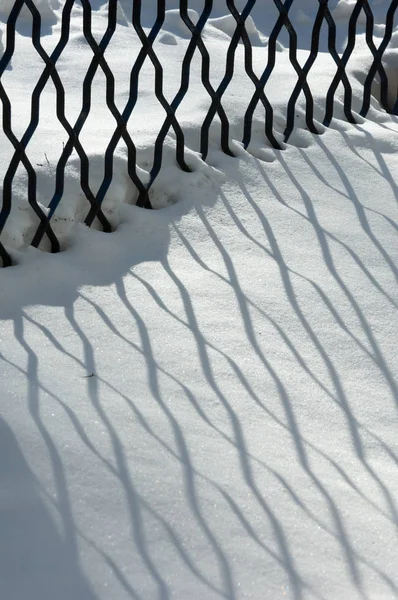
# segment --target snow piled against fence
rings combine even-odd
[[[16,48],[2,82],[12,104],[12,128],[19,139],[30,123],[30,97],[45,65],[34,49],[30,40],[31,14],[25,6],[17,20]],[[56,117],[56,94],[51,80],[41,95],[39,124],[27,148],[27,155],[37,173],[37,197],[44,214],[54,193],[56,166],[68,137]],[[127,127],[138,149],[138,175],[143,183],[147,183],[153,160],[153,144],[166,115],[154,93],[154,70],[147,57],[139,79],[139,99]],[[57,69],[66,92],[66,116],[73,125],[82,109],[82,84],[93,54],[82,32],[82,8],[77,2],[72,9],[70,41],[57,63]],[[90,114],[79,138],[90,160],[90,187],[95,195],[103,180],[103,156],[116,124],[105,103],[105,76],[99,68],[93,82]],[[121,1],[118,8],[118,26],[105,55],[115,77],[115,104],[121,112],[128,98],[130,69],[142,46],[131,24],[131,2]],[[169,102],[174,97],[180,84],[182,60],[190,38],[190,32],[180,18],[177,1],[167,3],[166,18],[154,46],[164,70],[164,94]],[[189,90],[176,114],[186,136],[188,160],[200,166],[200,172],[209,174],[198,156],[200,127],[211,102],[201,83],[201,58],[197,50],[191,68]],[[2,233],[3,244],[10,250],[27,248],[40,221],[27,201],[27,172],[21,165],[14,177],[12,210]],[[80,160],[75,151],[67,163],[64,196],[52,220],[53,229],[64,247],[76,223],[84,220],[90,205],[80,187]],[[285,127],[286,105],[297,79],[289,60],[287,31],[283,31],[278,42],[276,66],[266,88],[267,95],[275,111],[275,134],[283,148],[282,133]],[[202,34],[211,59],[211,82],[216,87],[224,75],[226,55],[236,22],[226,10],[225,2],[216,3]],[[236,54],[234,76],[223,98],[223,105],[231,122],[230,139],[235,152],[243,133],[243,117],[254,89],[244,70],[244,49],[241,43]],[[120,205],[136,203],[138,192],[127,171],[127,159],[124,144],[120,143],[115,154],[113,180],[103,203],[103,211],[114,228],[118,226]],[[166,139],[162,170],[151,190],[150,197],[155,208],[161,208],[178,200],[185,186],[183,173],[175,166],[175,147],[174,134],[171,128]],[[271,3],[256,3],[247,22],[247,31],[253,47],[253,66],[256,74],[261,75],[267,60],[268,36],[278,14],[276,7]],[[326,51],[319,55],[308,79],[314,98],[318,132],[322,132],[325,93],[335,71],[335,65]],[[303,1],[295,2],[290,16],[298,34],[299,60],[302,65],[308,55],[310,35],[317,2]],[[62,2],[42,0],[35,5],[42,18],[42,45],[49,54],[60,37]],[[348,65],[354,92],[353,110],[360,110],[362,76],[372,60],[365,43],[360,18],[355,52]],[[264,132],[264,110],[259,107],[254,114],[252,140],[248,150],[261,160],[273,156]],[[354,3],[347,0],[331,3],[332,12],[337,20],[337,45],[344,48],[348,22]],[[303,96],[297,104],[295,129],[288,143],[303,148],[314,143],[304,121]],[[93,33],[98,42],[105,32],[107,20],[107,3],[92,2]],[[3,135],[0,168],[2,183],[14,151],[12,144]],[[379,2],[373,7],[376,17],[375,36],[382,36],[386,2]],[[150,27],[156,15],[156,2],[146,2],[141,14],[144,25]],[[220,146],[220,126],[217,116],[210,130],[210,146],[216,148]],[[386,54],[389,71],[395,73],[397,33],[393,37],[390,52]],[[4,26],[14,2],[2,2],[0,13],[4,50],[5,30]],[[368,118],[381,122],[386,118],[374,97]],[[204,5],[200,0],[190,3],[189,16],[195,24]],[[337,119],[344,118],[342,106],[342,85],[336,95],[334,114]],[[325,51],[326,29],[324,25],[321,35],[321,49]],[[392,76],[391,95],[396,93]],[[49,249],[45,239],[40,248]],[[238,2],[237,7],[242,8],[245,2]]]

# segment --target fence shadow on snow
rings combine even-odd
[[[267,95],[267,84],[275,67],[278,38],[287,32],[290,62],[298,78],[286,105],[284,141],[288,141],[295,127],[295,111],[298,100],[304,99],[306,128],[314,134],[319,134],[314,117],[314,99],[307,79],[319,52],[321,35],[327,30],[327,49],[337,67],[325,97],[323,125],[328,127],[333,117],[335,94],[340,85],[344,90],[344,115],[349,122],[356,123],[352,103],[353,98],[352,83],[346,67],[354,49],[359,17],[365,15],[365,37],[372,59],[363,82],[362,104],[359,114],[364,118],[370,109],[373,81],[379,78],[379,103],[387,112],[398,114],[398,101],[393,107],[388,98],[388,75],[381,61],[392,37],[394,17],[398,0],[392,0],[386,13],[384,35],[376,45],[374,34],[374,16],[368,0],[358,0],[349,19],[347,42],[342,53],[338,51],[336,41],[336,25],[327,0],[319,0],[312,31],[309,53],[302,66],[297,57],[297,33],[288,14],[295,0],[274,0],[277,18],[268,40],[267,63],[259,77],[253,69],[253,49],[245,24],[258,0],[248,0],[242,10],[238,10],[234,0],[226,0],[226,6],[237,23],[227,52],[225,74],[216,87],[210,81],[210,55],[201,33],[213,11],[213,0],[203,0],[203,9],[196,24],[191,18],[187,0],[179,0],[179,16],[191,34],[182,63],[180,86],[173,99],[169,102],[163,93],[164,71],[153,46],[165,20],[166,0],[158,0],[156,17],[150,32],[142,23],[142,0],[132,0],[131,22],[142,46],[131,68],[129,89],[124,109],[119,111],[115,101],[115,78],[104,54],[110,45],[117,26],[118,0],[108,1],[108,26],[101,40],[97,41],[92,29],[92,2],[81,0],[84,38],[92,50],[92,59],[83,82],[81,111],[74,123],[67,120],[65,108],[66,94],[57,64],[68,44],[74,0],[66,0],[63,5],[60,38],[51,53],[47,53],[40,41],[45,32],[41,14],[32,0],[15,0],[6,24],[6,43],[0,61],[0,93],[3,133],[12,145],[13,153],[3,180],[3,195],[0,216],[0,254],[4,267],[12,264],[11,258],[1,240],[1,234],[11,212],[13,199],[13,182],[19,167],[26,170],[28,183],[27,196],[29,204],[40,222],[30,243],[37,248],[46,237],[52,252],[60,251],[60,243],[52,227],[52,219],[64,195],[65,169],[69,158],[74,150],[80,159],[80,185],[90,207],[84,221],[89,227],[97,218],[104,231],[111,231],[111,226],[100,206],[112,182],[114,153],[119,143],[123,141],[127,149],[128,175],[139,191],[137,206],[152,208],[148,193],[161,169],[165,138],[172,129],[175,135],[176,162],[183,171],[191,171],[186,161],[184,131],[175,113],[189,90],[192,60],[196,52],[200,52],[202,83],[211,101],[200,130],[200,153],[205,161],[209,150],[209,131],[214,120],[220,120],[220,147],[227,155],[233,155],[229,144],[230,122],[222,99],[234,76],[234,62],[239,42],[244,45],[245,70],[255,89],[245,111],[242,143],[246,149],[251,141],[254,113],[259,106],[264,108],[264,132],[269,144],[276,149],[281,149],[274,130],[274,109]],[[1,79],[10,64],[15,51],[16,35],[22,10],[30,12],[32,25],[30,34],[33,46],[45,65],[29,101],[30,123],[19,139],[12,127],[12,104]],[[27,149],[43,117],[40,107],[42,93],[50,81],[56,90],[56,115],[68,138],[53,173],[54,193],[48,200],[48,213],[43,210],[37,199],[37,171],[28,156]],[[139,96],[139,76],[146,59],[152,63],[155,74],[154,94],[167,114],[155,140],[153,163],[149,173],[149,182],[145,183],[140,179],[137,168],[137,147],[127,128]],[[106,80],[106,104],[116,124],[104,155],[103,180],[96,193],[90,188],[89,175],[90,160],[80,138],[91,109],[92,82],[100,69]]]

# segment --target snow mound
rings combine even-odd
[[[192,35],[189,29],[181,18],[179,9],[172,9],[165,12],[165,19],[162,28],[167,31],[180,37],[190,39]],[[199,20],[199,16],[198,12],[192,9],[188,9],[187,12],[189,18],[195,26]]]
[[[307,25],[312,23],[313,21],[309,15],[301,9],[297,9],[296,14],[296,20],[299,25]]]
[[[221,31],[231,37],[233,36],[237,27],[237,23],[232,14],[230,14],[217,18],[209,19],[208,24]],[[253,17],[249,15],[245,21],[245,28],[251,43],[254,46],[261,46],[266,45],[267,39],[256,27]]]
[[[131,26],[131,14],[132,10],[131,6],[129,7],[127,3],[122,0],[117,1],[117,24],[124,26]],[[109,11],[109,2],[99,2],[99,5],[97,7],[95,2],[90,2],[92,10],[96,12],[96,16],[101,16],[107,18]],[[75,8],[81,8],[80,3],[79,4],[75,4]]]
[[[349,20],[354,9],[357,3],[357,0],[339,0],[336,6],[332,12],[333,17],[337,20]],[[365,13],[362,9],[359,15],[357,23],[362,25],[366,23],[366,17]]]
[[[171,33],[167,32],[164,32],[159,35],[158,40],[161,43],[165,45],[177,45],[177,40],[175,36]]]
[[[76,223],[83,222],[89,211],[90,205],[81,188],[80,179],[80,159],[75,155],[68,163],[65,173],[64,196],[59,204],[51,221],[51,225],[62,246]],[[40,222],[39,218],[27,201],[27,172],[20,170],[14,179],[13,185],[12,208],[2,233],[2,241],[9,249],[25,248],[29,245]],[[115,154],[114,161],[114,177],[108,190],[102,205],[102,210],[113,227],[118,224],[118,211],[121,203],[135,203],[138,193],[127,174],[127,161],[124,156]],[[36,166],[38,178],[38,205],[45,215],[50,211],[45,206],[54,193],[54,176],[55,166],[50,164]],[[103,156],[93,154],[89,157],[90,163],[90,187],[93,194],[97,193],[103,178]],[[41,244],[41,249],[49,250],[46,239]]]
[[[40,13],[42,25],[46,25],[49,26],[55,24],[57,20],[54,9],[58,7],[58,2],[53,2],[49,0],[35,0],[35,7]],[[0,3],[0,21],[7,22],[11,11],[14,6],[15,2],[14,0],[2,0]],[[29,22],[32,18],[32,14],[27,6],[23,5],[17,20],[24,23]]]
[[[186,151],[186,161],[192,172],[186,174],[175,163],[175,141],[169,138],[165,141],[164,158],[167,168],[162,169],[149,191],[149,198],[154,209],[162,209],[181,200],[193,190],[201,189],[206,197],[206,188],[212,188],[214,180],[218,183],[223,180],[222,173],[213,167],[203,162],[197,153]],[[89,212],[91,205],[81,188],[80,175],[80,159],[75,153],[67,164],[65,171],[64,194],[51,219],[51,226],[59,241],[62,248],[66,246],[73,235],[77,224],[83,223]],[[28,183],[26,172],[21,170],[16,175],[13,185],[12,210],[2,232],[2,243],[10,250],[26,249],[31,243],[40,221],[39,217],[28,203],[27,194]],[[113,167],[113,178],[100,208],[113,229],[117,228],[121,221],[121,208],[125,205],[135,205],[139,195],[139,191],[129,176],[127,152],[121,148],[114,154]],[[54,165],[46,164],[37,167],[38,179],[38,206],[45,216],[49,214],[49,210],[46,206],[54,191]],[[96,195],[102,183],[104,175],[104,158],[102,154],[92,153],[88,155],[90,167],[89,184],[91,192]],[[137,175],[144,185],[149,184],[150,174],[145,168],[151,163],[152,145],[140,150],[138,160],[141,166],[137,166]],[[51,250],[48,238],[43,238],[39,249],[46,251]],[[91,228],[98,229],[102,228],[97,218]]]

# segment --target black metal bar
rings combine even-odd
[[[326,112],[324,120],[324,125],[328,126],[330,124],[333,114],[334,98],[336,90],[341,81],[344,86],[344,112],[348,121],[355,124],[356,120],[352,113],[352,89],[346,73],[346,67],[349,59],[354,49],[356,40],[356,26],[360,12],[361,12],[364,0],[357,0],[356,4],[349,20],[348,31],[348,39],[346,48],[341,58],[334,52],[335,46],[329,50],[337,65],[337,71],[328,91],[326,99]],[[330,27],[335,31],[335,25],[329,11],[327,11],[327,19]]]
[[[213,4],[213,0],[205,0],[205,5],[198,21],[197,26],[193,24],[188,15],[188,4],[187,0],[180,0],[180,15],[183,22],[187,25],[191,32],[192,36],[182,62],[180,87],[177,93],[174,97],[170,105],[172,113],[168,114],[160,130],[155,142],[155,160],[150,175],[150,180],[148,185],[148,189],[150,188],[161,168],[161,152],[165,138],[169,130],[176,111],[184,98],[189,88],[190,70],[190,66],[196,49],[201,40],[201,33],[210,15]],[[183,146],[179,146],[177,138],[176,153],[177,162],[184,171],[189,172],[190,170],[183,159]]]
[[[156,96],[166,113],[174,130],[176,138],[176,150],[177,162],[183,170],[189,172],[190,170],[184,159],[184,135],[182,129],[175,116],[175,112],[164,96],[163,91],[163,68],[153,49],[153,44],[160,30],[165,18],[165,0],[158,0],[157,18],[149,36],[147,37],[141,24],[140,18],[133,20],[133,24],[143,46],[154,67],[155,73],[155,84],[154,88]],[[155,142],[154,155],[154,172],[157,173],[161,166],[163,149],[163,145]],[[150,202],[147,195],[148,187],[143,199],[145,203]]]
[[[27,199],[29,204],[39,219],[40,223],[50,242],[52,252],[59,252],[59,243],[49,223],[49,219],[40,207],[37,201],[36,187],[37,179],[36,172],[26,154],[26,148],[39,122],[39,108],[40,94],[44,87],[43,81],[39,81],[33,93],[31,101],[31,121],[20,141],[14,134],[11,127],[11,104],[0,80],[0,95],[3,106],[3,130],[15,149],[14,154],[11,160],[3,181],[3,202],[0,220],[0,234],[3,229],[11,210],[12,202],[12,183],[18,167],[22,163],[28,175]],[[10,60],[15,48],[15,23],[24,3],[18,0],[11,11],[7,25],[7,47],[0,66],[0,76],[3,72]],[[40,43],[41,27],[41,15],[31,0],[26,0],[25,3],[32,15],[32,44],[45,62],[47,57]]]
[[[128,173],[132,181],[139,191],[139,196],[137,204],[145,208],[151,208],[151,206],[146,188],[138,176],[137,171],[137,152],[136,147],[131,137],[127,131],[127,124],[135,106],[138,98],[138,89],[139,73],[147,55],[147,51],[144,45],[131,69],[130,78],[129,97],[126,105],[120,116],[122,117],[117,116],[118,125],[111,138],[105,153],[105,161],[109,166],[113,160],[113,154],[121,138],[122,138],[126,145],[128,153]],[[141,4],[141,0],[133,0],[132,22],[135,27],[140,25]],[[116,110],[114,115],[116,117]],[[101,186],[106,184],[104,182]]]
[[[370,44],[370,32],[367,31],[366,39],[369,47],[373,54],[374,60],[371,66],[363,87],[364,91],[362,108],[360,112],[360,116],[366,116],[370,106],[371,88],[377,71],[380,76],[380,105],[388,112],[390,112],[387,99],[388,89],[388,80],[382,62],[383,55],[392,37],[395,13],[398,6],[398,0],[392,0],[386,15],[386,23],[384,36],[377,50],[373,42],[373,36]],[[397,114],[397,109],[398,97],[397,102],[392,110],[393,114]],[[372,34],[373,32],[373,22],[372,24]]]
[[[245,21],[247,17],[244,16],[244,11],[241,15],[236,8],[234,0],[227,0],[227,5],[231,13],[235,19],[239,28],[241,38],[245,49],[245,68],[246,72],[253,83],[259,95],[259,99],[264,106],[266,118],[266,133],[267,137],[275,148],[280,148],[279,144],[276,139],[272,130],[273,110],[271,105],[265,93],[260,80],[253,71],[252,46],[245,27]],[[244,124],[243,141],[244,146],[246,149],[250,141],[252,126],[252,118],[245,116]],[[246,7],[250,12],[255,4],[255,1],[248,3]]]
[[[212,100],[211,107],[214,107],[215,111],[219,116],[221,123],[224,123],[224,127],[228,127],[228,119],[224,109],[221,104],[218,96],[210,81],[210,56],[204,43],[201,37],[196,37],[197,47],[201,54],[202,58],[202,66],[201,75],[202,83],[207,92]],[[209,129],[204,122],[201,128],[200,146],[200,150],[203,160],[207,158],[209,143]],[[186,9],[184,11],[185,5],[183,2],[182,6],[183,10],[180,10],[181,17],[183,21],[194,36],[196,27],[189,17]],[[206,12],[212,5],[212,0],[211,1],[206,0],[205,7]]]
[[[319,6],[315,20],[314,26],[312,32],[310,53],[299,75],[297,83],[288,102],[287,109],[287,115],[286,128],[284,132],[284,142],[288,141],[294,127],[296,103],[300,94],[303,89],[307,89],[306,118],[307,127],[312,133],[317,134],[318,132],[314,124],[313,117],[313,100],[308,88],[307,79],[308,74],[318,55],[320,32],[327,8],[327,1],[319,0]]]
[[[293,0],[286,0],[284,5],[278,0],[273,0],[279,12],[279,15],[275,25],[269,37],[268,44],[268,59],[267,64],[259,80],[259,84],[256,88],[254,95],[250,101],[244,117],[244,121],[245,125],[243,141],[244,146],[247,147],[250,142],[251,136],[251,125],[254,113],[260,99],[263,91],[270,77],[276,62],[276,47],[277,39],[283,27],[286,26],[286,22]],[[265,134],[272,146],[276,149],[281,149],[280,145],[273,136],[273,111],[267,111],[265,122]]]
[[[87,0],[82,0],[83,14],[83,32],[87,40],[93,42],[95,54],[91,62],[83,83],[83,92],[82,109],[73,127],[65,117],[65,92],[61,81],[55,67],[56,62],[67,44],[69,38],[70,14],[75,0],[67,0],[63,8],[61,34],[60,40],[50,58],[54,68],[51,74],[57,95],[57,117],[69,136],[56,167],[55,178],[55,192],[49,203],[49,220],[53,217],[63,196],[66,164],[73,150],[76,149],[81,162],[81,188],[91,206],[91,214],[97,215],[105,231],[110,231],[111,227],[101,210],[89,186],[89,161],[86,153],[79,139],[79,135],[88,116],[91,103],[91,84],[100,62],[98,55],[102,52],[97,50],[98,46],[91,36],[91,8]],[[41,224],[38,228],[31,244],[37,246],[40,242],[44,233],[44,228]]]
[[[248,0],[241,14],[239,14],[233,2],[227,0],[227,5],[237,22],[237,26],[233,35],[227,52],[225,72],[224,76],[219,85],[216,91],[216,97],[213,101],[205,118],[202,127],[202,132],[208,140],[210,127],[218,108],[221,106],[222,97],[229,85],[232,79],[234,71],[234,59],[239,40],[245,32],[247,37],[247,33],[245,29],[245,22],[251,11],[254,5],[256,0]],[[229,147],[229,120],[220,113],[221,127],[221,148],[227,155],[234,156]]]

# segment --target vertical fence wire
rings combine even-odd
[[[386,15],[385,32],[382,41],[377,49],[373,42],[373,36],[371,35],[370,26],[367,32],[366,40],[374,58],[373,62],[370,68],[364,84],[363,104],[360,112],[361,116],[366,116],[370,106],[371,92],[374,79],[378,71],[380,78],[380,105],[387,111],[397,115],[398,109],[398,98],[393,108],[389,110],[387,97],[388,89],[388,80],[382,62],[382,57],[388,46],[392,37],[395,13],[398,6],[398,0],[392,0]],[[369,23],[373,25],[373,18],[370,17],[371,10],[369,6],[367,8],[367,16]]]
[[[59,252],[60,245],[51,223],[64,194],[66,167],[72,152],[76,151],[80,164],[80,186],[89,206],[84,222],[90,227],[96,219],[104,231],[111,231],[111,226],[102,209],[102,204],[112,182],[114,155],[119,143],[123,141],[127,150],[127,169],[129,177],[138,190],[137,206],[152,208],[148,193],[162,168],[164,143],[171,128],[175,136],[175,156],[177,165],[186,172],[191,171],[185,159],[185,139],[183,129],[177,118],[177,111],[189,91],[192,62],[196,52],[200,55],[202,84],[211,101],[200,128],[200,152],[204,161],[209,153],[210,131],[215,119],[220,121],[220,146],[224,153],[233,156],[230,146],[230,122],[222,100],[233,79],[238,45],[243,44],[245,71],[254,88],[243,119],[243,147],[248,148],[252,135],[254,113],[260,105],[264,110],[264,134],[270,145],[280,151],[281,145],[274,134],[274,110],[267,94],[267,85],[275,69],[278,39],[283,31],[287,31],[289,60],[298,78],[286,104],[286,121],[283,138],[286,143],[294,130],[296,109],[299,98],[303,97],[307,130],[318,133],[314,118],[314,101],[308,78],[318,56],[322,26],[327,29],[327,50],[337,68],[326,94],[323,125],[329,126],[333,118],[337,88],[342,85],[344,115],[349,122],[356,123],[352,107],[353,91],[346,67],[355,49],[358,21],[362,11],[365,16],[365,39],[373,60],[364,81],[362,104],[359,114],[363,117],[369,112],[375,78],[379,78],[380,104],[387,112],[398,113],[398,99],[391,107],[388,100],[388,76],[383,65],[383,56],[391,41],[398,0],[391,0],[386,16],[384,35],[377,47],[374,36],[374,17],[369,0],[357,0],[348,22],[347,42],[342,53],[338,52],[336,42],[337,28],[327,0],[317,0],[317,10],[312,29],[309,53],[302,66],[298,57],[298,37],[289,13],[295,0],[272,0],[277,16],[268,39],[267,62],[261,74],[256,76],[253,65],[253,50],[246,24],[255,6],[259,6],[263,0],[247,0],[243,8],[239,11],[234,0],[226,0],[225,4],[236,25],[227,50],[224,73],[216,86],[210,81],[211,58],[204,40],[203,31],[213,11],[213,0],[203,0],[203,7],[196,24],[190,17],[189,0],[180,0],[178,15],[191,34],[182,61],[179,87],[170,102],[164,94],[165,72],[154,46],[166,20],[167,0],[157,0],[155,21],[149,31],[142,23],[143,0],[132,0],[130,22],[141,45],[137,56],[131,67],[127,100],[122,110],[118,109],[115,98],[115,77],[105,57],[117,27],[118,0],[108,0],[107,28],[98,43],[92,31],[92,8],[89,0],[81,0],[83,36],[93,54],[82,84],[82,103],[77,119],[72,123],[67,119],[65,109],[66,94],[57,64],[69,41],[72,11],[76,0],[65,0],[62,9],[60,37],[54,49],[48,54],[41,43],[42,29],[41,15],[33,0],[15,0],[7,19],[5,48],[0,60],[0,99],[2,110],[2,131],[11,144],[13,152],[2,183],[3,193],[0,214],[0,256],[3,266],[10,266],[12,261],[9,253],[1,241],[1,234],[12,211],[14,177],[20,167],[27,173],[27,200],[39,222],[31,242],[37,248],[45,236],[52,252]],[[45,65],[29,99],[30,117],[28,125],[19,139],[12,127],[12,104],[1,79],[10,63],[15,51],[17,25],[22,9],[28,10],[32,20],[31,43]],[[56,96],[56,117],[68,136],[54,171],[54,192],[44,209],[37,200],[37,174],[27,154],[27,148],[36,132],[41,118],[40,103],[43,91],[50,81],[54,87]],[[146,60],[154,69],[154,95],[166,114],[153,145],[153,160],[147,184],[138,175],[137,148],[127,126],[139,99],[139,76]],[[106,105],[115,123],[115,127],[105,150],[103,178],[95,194],[90,186],[90,160],[79,137],[92,110],[92,86],[99,69],[104,76]]]

